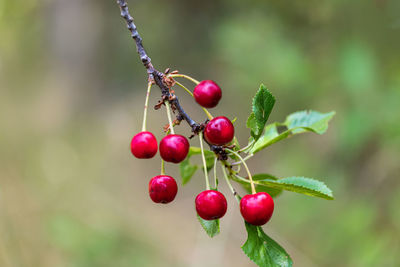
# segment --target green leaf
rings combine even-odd
[[[242,247],[242,249],[246,255],[260,267],[291,267],[293,263],[292,260],[288,254],[281,246],[268,236],[264,233],[263,229],[259,226],[255,226],[245,222],[245,224],[248,235],[247,241],[245,243]]]
[[[214,237],[216,235],[220,233],[220,224],[218,219],[216,220],[206,220],[202,219],[198,214],[197,217],[201,225],[206,232],[210,237]]]
[[[334,111],[327,113],[320,113],[316,111],[299,111],[288,116],[283,124],[286,125],[288,129],[293,129],[293,134],[311,131],[319,134],[323,134],[328,128],[328,123],[331,118],[335,115]]]
[[[318,197],[330,200],[334,199],[332,192],[323,182],[311,178],[301,177],[291,177],[279,179],[275,177],[268,174],[260,174],[253,177],[254,184],[257,186],[262,186],[269,190],[273,189],[280,190],[285,190],[299,193],[311,196]],[[233,180],[241,184],[246,188],[250,185],[250,180],[236,177],[234,176],[230,176]],[[257,189],[257,191],[261,191],[269,193],[270,192],[262,190]],[[270,177],[264,180],[263,177]],[[281,192],[277,192],[278,194]]]
[[[291,130],[289,130],[285,131],[280,134],[279,135],[277,127],[277,123],[266,125],[264,134],[256,141],[249,151],[249,153],[253,154],[275,143],[288,137],[292,134]]]
[[[272,196],[270,197],[275,197],[282,193],[282,189],[280,189],[274,188],[259,184],[255,184],[256,191],[259,192],[265,192]],[[263,173],[259,174],[252,175],[253,181],[257,181],[267,179],[277,180],[278,178],[269,174]],[[241,180],[234,177],[232,177],[234,181],[235,181],[241,184],[249,194],[251,191],[250,180],[245,181],[247,182]]]
[[[190,157],[194,155],[201,154],[201,149],[198,147],[194,147],[190,146],[188,154],[185,160],[180,163],[180,173],[182,178],[182,182],[184,186],[189,181],[195,173],[200,167],[204,172],[203,167],[203,165],[200,166],[196,165],[190,163]],[[214,165],[215,154],[209,150],[205,150],[204,152],[206,160],[207,171],[209,172],[212,169]]]
[[[189,159],[190,158],[186,158],[185,160],[181,162],[180,167],[180,172],[182,179],[182,184],[185,185],[192,177],[198,168],[198,167],[199,166],[190,164]]]
[[[255,116],[254,112],[252,112],[248,118],[246,123],[247,129],[248,127],[251,131],[251,135],[254,139],[255,138],[260,135],[260,129],[258,127]]]
[[[267,89],[262,83],[253,100],[252,105],[252,112],[249,117],[246,123],[247,127],[251,129],[251,134],[256,140],[260,136],[275,103],[275,98]]]
[[[253,103],[252,110],[254,114],[258,128],[263,129],[268,119],[273,107],[275,103],[275,98],[267,89],[263,84],[261,84],[259,89],[254,98],[253,99]]]
[[[279,141],[287,138],[292,135],[306,132],[310,131],[315,133],[322,134],[327,130],[329,121],[335,114],[335,112],[324,113],[320,113],[315,111],[301,111],[292,114],[288,116],[283,124],[278,123],[274,123],[266,125],[264,129],[264,132],[251,148],[248,153],[255,153]],[[285,126],[287,129],[281,133],[278,132],[278,126]]]
[[[205,157],[207,170],[209,172],[214,166],[215,154],[212,152],[208,150],[204,150]],[[196,154],[201,154],[201,150],[199,153],[197,153],[197,151],[192,153],[194,154],[192,155]],[[204,168],[202,164],[201,167],[201,169],[204,173]],[[188,156],[189,158],[189,155]]]
[[[232,145],[234,145],[233,150],[236,151],[240,150],[240,145],[238,140],[235,135],[232,142]]]
[[[267,192],[271,197],[275,197],[282,193],[283,190],[278,188],[273,188],[258,184],[259,185],[255,185],[257,193],[258,192]],[[256,174],[252,176],[253,180],[256,181],[267,179],[278,180],[278,178],[269,174],[263,173],[259,174]],[[249,192],[251,192],[251,189],[249,185]]]
[[[190,158],[193,155],[201,154],[201,148],[197,147],[195,147],[191,146],[189,149],[188,156],[186,157]],[[214,153],[213,152],[208,150],[204,150],[205,155],[206,159],[208,157],[214,156]]]
[[[287,177],[289,178],[284,178],[276,180],[271,179],[267,179],[255,181],[255,184],[263,185],[268,187],[295,192],[311,196],[318,197],[330,200],[334,199],[332,192],[323,182],[314,179],[303,177]]]
[[[201,149],[200,147],[196,147],[190,146],[188,154],[188,158],[189,157],[196,154],[201,154]]]

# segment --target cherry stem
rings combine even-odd
[[[217,175],[216,166],[218,158],[216,157],[215,156],[214,165],[214,187],[217,188],[218,186],[218,182]]]
[[[205,156],[203,144],[203,133],[201,132],[199,132],[199,136],[201,152],[203,164],[205,177],[206,182],[206,186],[207,190],[210,190],[210,185],[208,175],[207,166]]]
[[[245,168],[249,178],[251,184],[251,188],[252,194],[256,194],[256,192],[254,182],[252,178],[252,176],[246,163],[245,164],[245,160],[236,152],[232,150],[226,148],[227,151],[237,156],[243,164]]]
[[[176,81],[175,82],[176,84],[181,87],[188,93],[193,97],[193,93],[190,90],[180,83]],[[212,120],[213,118],[213,116],[211,114],[206,108],[202,107],[203,111],[204,111],[208,118],[208,119]]]
[[[167,135],[171,133],[170,127],[169,126],[166,132],[166,136]],[[177,122],[175,121],[173,121],[173,127],[172,128],[176,126],[177,124]]]
[[[242,159],[245,161],[251,158],[254,154],[250,154],[248,155],[244,158]],[[243,162],[239,161],[237,162],[235,162],[230,165],[232,166],[239,165]]]
[[[242,148],[237,151],[240,153],[244,151],[250,147],[255,143],[255,140],[254,140],[249,143],[249,144]]]
[[[176,134],[174,132],[174,127],[172,126],[174,126],[172,122],[172,118],[171,113],[170,104],[167,100],[165,103],[165,104],[167,112],[168,119],[169,123],[169,129],[172,134]]]
[[[236,179],[247,183],[249,183],[251,182],[247,179],[236,174],[233,174]],[[254,181],[254,184],[261,185],[263,184],[258,181]]]
[[[165,175],[165,162],[162,158],[161,161],[161,175]]]
[[[150,81],[148,84],[146,96],[144,108],[143,122],[142,125],[142,131],[146,131],[147,114],[149,98],[152,85],[152,84]]]
[[[210,112],[206,109],[202,107],[203,110],[207,116],[210,121],[211,119],[212,121],[213,117]]]
[[[194,97],[193,93],[186,87],[182,84],[176,81],[174,82],[181,87],[189,94],[193,97]]]
[[[187,75],[181,74],[172,74],[168,76],[173,78],[177,77],[184,78],[189,80],[196,84],[196,85],[200,83],[200,82],[193,78]]]
[[[221,162],[221,166],[224,176],[224,177],[227,183],[229,188],[233,194],[236,199],[239,204],[240,202],[240,198],[239,196],[233,187],[229,180],[229,178],[227,174],[225,169],[225,165],[222,163]]]

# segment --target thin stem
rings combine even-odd
[[[186,87],[180,83],[176,81],[174,82],[181,87],[188,93],[193,97],[194,96],[192,92]]]
[[[173,126],[171,114],[170,104],[167,100],[165,103],[165,104],[167,112],[168,119],[169,123],[169,130],[170,130],[172,134],[176,134],[174,132],[174,128]]]
[[[240,202],[240,198],[235,190],[229,180],[229,178],[227,174],[225,168],[225,164],[224,166],[222,162],[221,161],[221,166],[224,176],[225,179],[227,183],[229,188],[233,194],[236,199],[239,204]]]
[[[193,97],[193,93],[186,87],[180,83],[176,81],[175,82],[176,84],[181,87],[188,93]],[[213,116],[211,114],[206,108],[202,107],[203,111],[204,111],[208,118],[208,119],[212,120],[213,118]]]
[[[232,167],[232,171],[236,172],[234,173],[239,173],[241,169],[241,165],[237,165],[237,170],[233,170],[233,169]],[[229,166],[234,167],[232,165],[232,164]]]
[[[144,110],[143,121],[142,127],[142,131],[146,131],[146,127],[147,115],[148,105],[149,99],[152,83],[150,82],[149,81],[146,95]]]
[[[166,130],[166,135],[170,134],[171,133],[171,129],[169,126],[167,132]],[[178,122],[174,121],[173,122],[172,128],[176,126],[177,124],[178,126]]]
[[[215,156],[214,165],[214,187],[217,188],[218,186],[218,182],[217,175],[216,166],[218,158],[216,157]]]
[[[249,177],[250,182],[251,184],[251,188],[252,194],[256,194],[255,186],[249,169],[243,158],[236,152],[232,150],[228,149],[226,149],[228,152],[232,153],[238,157],[243,164]]]
[[[245,178],[240,176],[237,174],[233,174],[236,179],[247,183],[252,183],[247,179]],[[258,181],[254,181],[254,184],[261,185],[263,185]]]
[[[161,175],[165,175],[165,162],[162,158],[161,163]]]
[[[200,145],[202,158],[204,170],[205,177],[206,183],[206,187],[208,191],[210,188],[209,180],[208,175],[207,166],[204,152],[203,141],[203,134],[201,131],[199,134]]]
[[[213,117],[210,112],[206,109],[202,107],[203,110],[207,116],[210,121],[211,119],[212,121]]]
[[[244,151],[254,144],[255,142],[255,140],[252,141],[247,145],[239,150],[238,149],[238,153],[240,153]]]
[[[200,83],[200,82],[193,78],[187,75],[181,74],[170,74],[172,75],[168,75],[173,78],[178,77],[187,79],[191,81],[196,84],[196,85]]]
[[[248,155],[244,158],[242,159],[245,161],[251,158],[251,156],[252,158],[254,154],[250,154]],[[238,165],[242,163],[241,161],[237,161],[239,162],[235,162],[230,165],[233,166]]]
[[[240,180],[247,183],[249,183],[251,182],[247,179],[238,175],[239,174],[233,174],[234,178],[237,178],[235,179]],[[258,182],[256,181],[253,182],[256,184],[258,184]]]
[[[235,171],[232,167],[232,165],[231,165],[226,161],[221,161],[225,166],[225,167],[229,169],[229,173],[230,177],[232,177],[241,171],[240,170],[241,165],[236,166],[239,168],[236,170]]]

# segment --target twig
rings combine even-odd
[[[142,43],[142,39],[137,30],[137,28],[135,24],[134,23],[133,18],[130,14],[128,8],[128,6],[126,0],[117,0],[117,2],[120,8],[121,12],[121,16],[125,19],[127,26],[131,33],[131,37],[135,40],[138,53],[142,62],[146,68],[149,74],[152,74],[155,70],[151,62],[151,59],[147,54],[144,48]]]
[[[172,107],[173,107],[177,110],[179,114],[178,118],[184,119],[189,125],[194,133],[197,134],[202,128],[201,124],[196,122],[187,114],[179,103],[178,99],[175,95],[171,93],[169,88],[164,82],[164,74],[153,67],[151,60],[144,48],[141,36],[138,32],[135,24],[132,17],[129,12],[127,2],[126,0],[117,0],[117,4],[119,5],[121,11],[121,15],[126,22],[127,26],[131,33],[131,36],[134,40],[136,45],[137,51],[142,62],[146,69],[149,76],[149,80],[154,80],[154,81],[160,89],[162,93],[163,101],[169,101]]]

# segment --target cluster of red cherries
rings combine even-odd
[[[248,223],[255,225],[262,225],[268,222],[272,215],[274,208],[274,202],[271,196],[267,193],[263,192],[245,195],[240,202],[240,210],[243,217]],[[214,190],[206,190],[197,195],[195,202],[196,211],[201,218],[205,220],[213,220],[218,219],[224,216],[227,210],[227,202],[225,197],[221,192]],[[212,119],[206,124],[203,132],[205,141],[210,145],[221,146],[226,145],[232,141],[234,137],[234,127],[231,121],[223,115]],[[161,141],[159,145],[160,156],[164,161],[174,163],[179,163],[183,161],[188,154],[190,145],[186,137],[176,134],[167,134]],[[156,203],[168,203],[174,200],[178,190],[177,183],[173,177],[166,175],[159,175],[152,178],[149,183],[149,190],[150,198]],[[222,96],[221,88],[214,81],[208,80],[204,80],[197,85],[193,91],[193,95],[196,102],[203,107],[210,108],[216,107]],[[136,158],[143,159],[148,159],[154,157],[158,149],[158,144],[154,135],[148,131],[142,131],[134,136],[131,142],[131,152]]]

